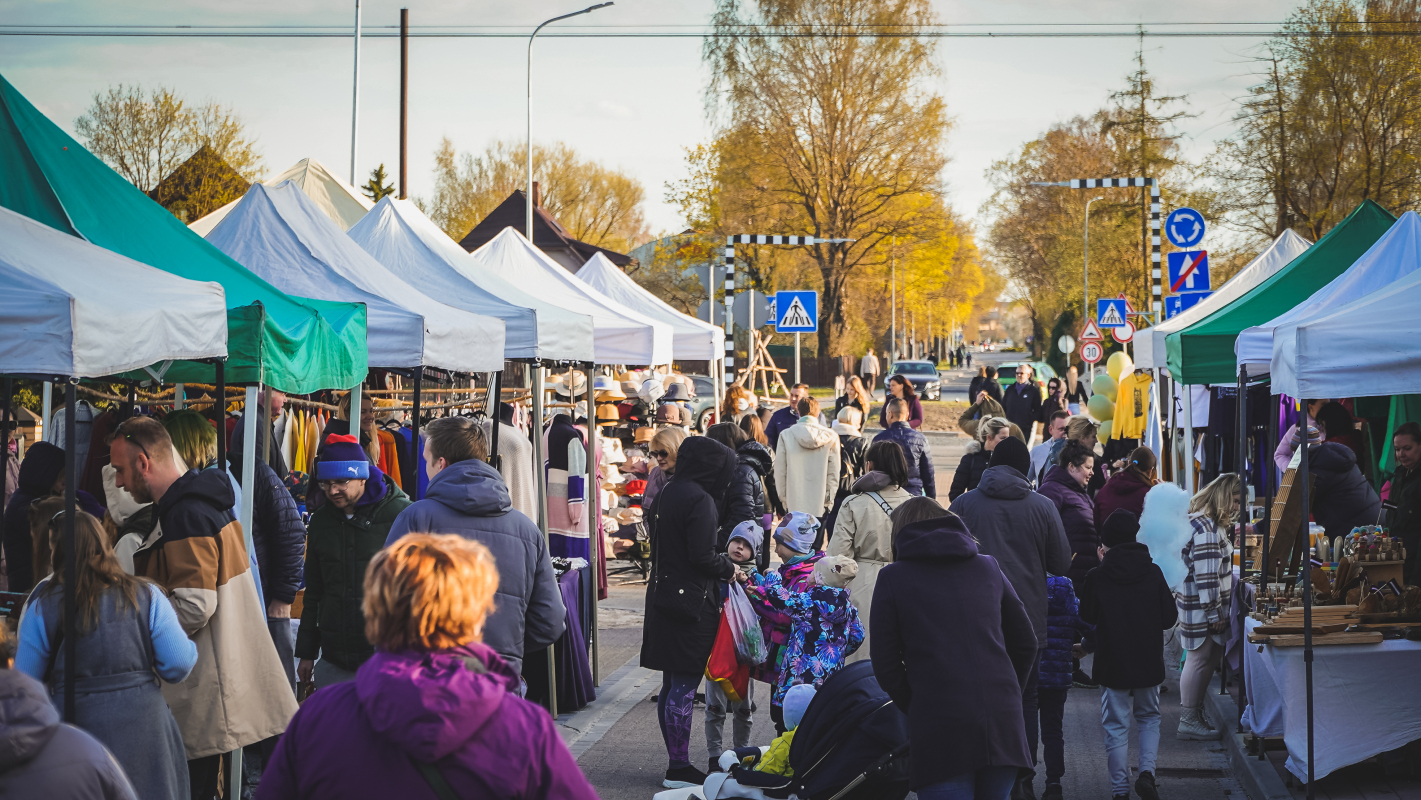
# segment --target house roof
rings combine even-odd
[[[534,208],[533,243],[537,248],[546,252],[561,250],[568,251],[574,256],[578,266],[584,263],[600,252],[618,267],[625,267],[633,261],[630,256],[595,246],[576,239],[539,204]],[[471,230],[459,243],[466,251],[473,252],[495,238],[505,227],[511,227],[518,231],[524,231],[526,223],[526,193],[522,190],[514,190],[510,195]]]

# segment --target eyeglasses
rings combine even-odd
[[[669,457],[669,451],[665,450],[652,450],[647,454],[653,458],[664,459]]]
[[[328,490],[334,487],[345,488],[354,483],[365,479],[342,479],[340,480],[321,480],[316,483],[323,490]]]

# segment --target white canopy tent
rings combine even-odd
[[[1310,247],[1311,243],[1290,229],[1279,236],[1269,247],[1207,298],[1191,308],[1157,325],[1138,331],[1134,336],[1133,350],[1135,366],[1143,368],[1163,368],[1167,366],[1166,344],[1165,340],[1168,335],[1188,327],[1232,303],[1296,258]]]
[[[535,247],[510,226],[470,255],[478,268],[517,284],[566,309],[591,315],[594,328],[594,362],[601,364],[655,365],[671,363],[674,333],[670,325],[649,318],[598,291],[580,280]]]
[[[675,359],[717,361],[724,356],[724,333],[723,329],[692,317],[674,308],[639,285],[599,251],[576,272],[577,278],[605,295],[646,316],[671,326],[674,332],[672,354]]]
[[[222,357],[227,355],[227,310],[224,290],[219,283],[186,280],[56,230],[5,208],[0,208],[0,337],[0,373],[79,377],[104,377],[171,360]]]
[[[320,162],[310,158],[301,160],[281,174],[262,182],[268,186],[276,186],[291,180],[342,230],[349,230],[374,204],[358,190],[334,175]],[[191,223],[188,227],[205,238],[236,206],[239,200],[227,204]]]
[[[388,367],[435,366],[461,372],[484,372],[502,369],[505,333],[502,320],[454,309],[423,294],[382,266],[339,229],[293,182],[270,187],[257,183],[206,239],[282,291],[299,296],[368,304],[367,331],[370,366]]]
[[[349,237],[390,271],[446,303],[473,312],[501,319],[506,323],[505,359],[547,359],[592,362],[594,330],[592,316],[567,310],[519,288],[490,271],[475,268],[468,253],[427,218],[412,202],[391,197],[384,198],[348,232]]]
[[[1269,370],[1275,357],[1274,345],[1276,330],[1305,319],[1314,319],[1401,280],[1421,268],[1421,219],[1413,210],[1403,214],[1367,251],[1342,273],[1316,292],[1304,302],[1267,323],[1242,330],[1235,343],[1237,364],[1248,365],[1249,374],[1260,375]],[[1391,338],[1391,329],[1388,321],[1387,338]]]
[[[1421,353],[1415,344],[1421,340],[1421,269],[1414,268],[1421,256],[1414,248],[1406,256],[1414,263],[1410,274],[1371,293],[1342,305],[1321,309],[1278,326],[1273,333],[1272,392],[1298,398],[1315,398],[1395,395],[1421,393]],[[1402,216],[1399,225],[1414,213]]]

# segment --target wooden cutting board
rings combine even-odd
[[[1276,621],[1272,624],[1262,625],[1253,629],[1252,633],[1273,635],[1280,634],[1303,634],[1306,630],[1299,619],[1295,625]],[[1344,631],[1349,625],[1345,622],[1315,624],[1312,627],[1312,632],[1316,635],[1338,633]]]

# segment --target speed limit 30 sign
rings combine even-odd
[[[1086,342],[1081,345],[1081,356],[1082,360],[1088,363],[1093,364],[1097,363],[1103,356],[1103,348],[1099,342],[1090,341]]]

